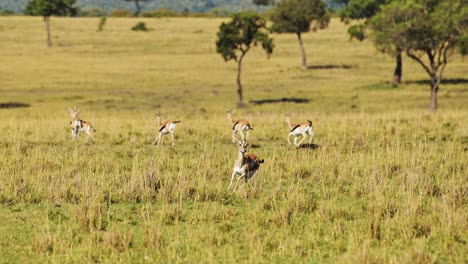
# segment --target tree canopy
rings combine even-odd
[[[233,60],[237,61],[244,54],[248,52],[251,47],[260,44],[267,54],[269,56],[273,51],[273,40],[268,35],[266,31],[266,20],[255,14],[250,12],[239,13],[234,14],[231,21],[227,23],[223,22],[220,27],[219,31],[217,35],[218,38],[216,42],[217,50],[226,61]]]
[[[271,17],[273,23],[271,30],[278,33],[294,33],[297,35],[302,55],[302,67],[307,69],[307,62],[306,55],[301,36],[302,33],[308,32],[312,29],[313,30],[322,29],[327,27],[330,21],[330,17],[327,11],[325,3],[321,0],[284,0],[279,2],[272,12]]]
[[[273,4],[274,4],[274,0],[252,0],[253,3],[258,6],[267,6]]]
[[[50,48],[52,45],[50,30],[50,18],[52,15],[61,16],[71,16],[76,15],[78,9],[73,6],[77,0],[31,0],[27,3],[25,14],[29,15],[38,16],[43,16],[46,27],[47,37],[47,44]]]
[[[369,19],[373,17],[374,15],[380,11],[381,6],[387,4],[392,0],[349,0],[345,8],[340,12],[340,17],[343,22],[348,23],[352,20],[356,20],[360,21],[359,23],[352,25],[348,28],[348,33],[352,39],[356,39],[360,41],[364,40],[366,37],[366,31]]]
[[[53,15],[60,16],[71,16],[76,15],[78,10],[74,6],[76,0],[30,0],[26,6],[25,11],[26,15],[38,16],[49,17]]]
[[[329,14],[327,12],[326,6],[324,2],[320,0],[284,0],[279,2],[272,12],[271,19],[273,23],[271,30],[278,33],[293,33],[300,34],[314,30],[326,28],[328,25],[330,18]]]
[[[272,37],[271,39],[266,30],[266,20],[254,13],[250,12],[241,12],[233,15],[231,21],[222,23],[217,34],[217,39],[216,43],[217,51],[223,58],[226,61],[232,60],[236,61],[238,65],[237,84],[238,88],[237,91],[239,98],[239,106],[243,106],[243,89],[241,81],[241,75],[242,61],[244,57],[251,48],[260,44],[262,48],[269,57],[272,54],[274,46]]]
[[[373,31],[373,40],[379,50],[386,53],[392,53],[396,49],[400,49],[406,52],[408,56],[419,63],[428,74],[431,80],[431,92],[432,96],[431,105],[431,109],[437,109],[437,94],[446,64],[458,45],[460,53],[463,53],[464,41],[468,32],[468,0],[442,0],[438,1],[416,0],[394,0],[389,4],[384,6],[371,20],[371,27]]]

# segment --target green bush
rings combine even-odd
[[[0,16],[7,16],[14,15],[14,12],[10,10],[0,10]]]
[[[138,22],[135,26],[131,28],[134,31],[148,31],[150,30],[146,27],[146,23],[144,22]]]
[[[115,9],[117,10],[113,10],[109,15],[109,16],[114,17],[132,17],[134,16],[133,12],[130,11],[125,9]]]
[[[107,18],[105,17],[101,17],[100,20],[98,27],[98,30],[96,31],[102,31],[106,23]]]

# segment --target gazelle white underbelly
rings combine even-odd
[[[297,128],[290,132],[290,136],[291,135],[295,137],[300,137],[298,136],[302,135],[300,128],[299,126],[298,128]],[[311,126],[309,126],[305,129],[304,133],[311,135],[313,134],[313,130]]]
[[[176,124],[175,123],[171,123],[169,127],[170,131],[174,132],[173,131],[175,130]]]
[[[244,173],[244,169],[241,167],[235,167],[234,170],[237,174],[241,174]]]
[[[294,129],[294,130],[290,132],[290,136],[291,135],[295,137],[297,137],[301,135],[302,134],[300,130],[300,128],[298,128]]]

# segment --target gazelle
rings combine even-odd
[[[227,120],[231,121],[233,133],[232,131],[232,142],[234,143],[238,140],[236,136],[238,132],[241,136],[241,140],[245,140],[247,141],[249,136],[249,132],[253,129],[248,121],[244,119],[234,120],[233,121],[232,114],[228,108],[226,111],[227,116]],[[246,131],[246,134],[244,135],[243,131]]]
[[[233,182],[236,175],[240,175],[237,180],[234,188],[235,190],[240,179],[244,178],[246,183],[250,178],[254,178],[255,182],[256,184],[257,182],[255,175],[259,168],[260,164],[264,162],[264,159],[260,160],[256,155],[250,153],[246,153],[247,151],[247,142],[244,140],[240,140],[242,141],[237,140],[239,144],[239,157],[235,162],[231,179],[228,189],[228,191],[231,187]]]
[[[286,115],[286,121],[290,130],[288,137],[288,142],[291,146],[290,136],[295,136],[294,143],[298,148],[302,142],[306,139],[308,134],[310,136],[309,140],[309,144],[311,144],[313,137],[314,134],[312,125],[312,121],[308,120],[305,122],[298,124],[292,124],[291,121],[290,114]],[[300,136],[304,137],[297,143],[297,141],[299,136]]]
[[[156,142],[158,147],[161,142],[162,142],[162,136],[169,133],[171,134],[172,143],[170,144],[174,145],[174,133],[176,125],[176,124],[182,122],[178,120],[176,121],[169,121],[161,122],[161,120],[160,113],[156,113],[156,121],[159,128],[159,134],[152,144],[154,145]]]
[[[83,120],[79,119],[78,114],[81,110],[74,108],[72,109],[68,108],[70,116],[72,119],[70,122],[71,131],[72,137],[72,141],[76,140],[77,139],[80,132],[85,132],[88,136],[87,140],[92,139],[90,140],[94,141],[94,137],[92,133],[96,131],[92,126],[91,123]]]

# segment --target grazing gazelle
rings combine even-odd
[[[172,143],[170,144],[174,145],[174,133],[176,125],[176,124],[182,122],[178,120],[176,121],[169,121],[161,122],[161,118],[159,113],[157,113],[156,116],[156,121],[159,128],[159,134],[152,144],[154,145],[156,142],[158,147],[161,142],[162,142],[162,135],[164,135],[170,133],[171,133]]]
[[[236,175],[240,175],[237,180],[234,189],[235,190],[240,179],[244,178],[246,183],[250,178],[254,178],[256,186],[257,181],[255,177],[255,173],[259,168],[260,164],[264,162],[264,159],[260,160],[256,155],[250,153],[246,153],[247,151],[247,142],[244,140],[240,140],[242,141],[237,140],[239,144],[239,157],[235,162],[231,179],[228,190],[231,188],[233,181]]]
[[[234,144],[237,140],[236,134],[239,133],[241,136],[241,140],[248,140],[250,130],[254,130],[253,129],[248,121],[244,119],[234,120],[233,121],[232,115],[229,109],[226,110],[227,116],[227,120],[231,121],[233,133],[232,134],[232,141]],[[246,131],[246,135],[244,135],[243,131]]]
[[[286,121],[288,125],[290,131],[288,137],[288,142],[291,146],[290,136],[295,136],[294,143],[298,148],[302,142],[306,139],[307,135],[311,136],[310,137],[309,140],[309,144],[311,144],[313,137],[314,134],[312,125],[312,121],[308,120],[305,122],[298,124],[292,124],[291,121],[290,115],[286,115]],[[298,137],[301,136],[301,134],[303,138],[297,143]]]
[[[69,112],[72,119],[70,122],[71,131],[72,135],[72,141],[76,140],[78,138],[79,132],[85,132],[88,136],[87,140],[92,139],[90,140],[94,141],[94,137],[92,133],[96,131],[92,126],[91,123],[83,120],[79,119],[78,114],[81,110],[74,108],[72,109],[68,108]]]

